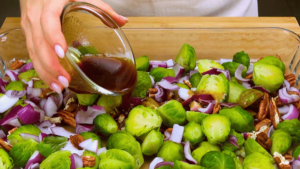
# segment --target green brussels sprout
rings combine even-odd
[[[47,157],[51,154],[58,151],[63,147],[65,146],[68,140],[66,137],[52,136],[46,136],[48,137],[44,137],[44,138],[37,146],[38,151],[45,157]]]
[[[198,70],[200,74],[201,72],[201,74],[213,68],[223,69],[224,71],[224,67],[220,64],[214,61],[215,60],[204,59],[200,59],[202,60],[198,60]]]
[[[225,116],[218,114],[211,114],[204,119],[202,123],[202,129],[207,138],[209,143],[214,144],[218,144],[225,141],[227,139],[231,129],[230,127],[231,125],[230,120]]]
[[[234,62],[226,62],[221,65],[226,69],[229,70],[230,76],[235,77],[235,72],[238,67],[239,67],[240,63]],[[242,77],[245,77],[247,74],[247,68],[245,67],[242,73]]]
[[[99,169],[130,169],[137,168],[139,167],[135,165],[135,161],[133,157],[127,152],[122,150],[116,149],[110,149],[100,154],[100,162]]]
[[[150,77],[147,72],[139,71],[137,71],[137,82],[135,87],[132,93],[132,96],[135,97],[145,98],[147,96],[147,92],[152,86],[152,82]]]
[[[196,122],[192,121],[193,122],[190,122],[186,125],[184,127],[184,131],[183,136],[185,143],[188,139],[189,141],[192,145],[198,144],[196,143],[199,143],[204,140],[205,136],[202,131],[201,125]]]
[[[176,160],[174,164],[173,169],[201,169],[202,167],[198,165],[193,164],[195,165],[193,165],[186,162]]]
[[[231,77],[231,82],[235,83],[239,83],[235,77]]]
[[[155,169],[172,169],[174,168],[169,165],[165,165],[157,168]]]
[[[226,108],[219,111],[219,114],[226,116],[230,121],[231,123],[231,127],[235,130],[239,132],[250,132],[254,130],[254,119],[252,115],[247,111],[243,109],[239,106],[237,106],[230,108]]]
[[[35,82],[34,80],[33,85],[34,88],[38,88],[45,89],[50,87],[44,82],[45,81],[40,80],[36,81]]]
[[[9,154],[10,156],[13,160],[16,167],[25,167],[25,166],[27,162],[30,158],[33,153],[37,150],[37,145],[38,143],[32,139],[30,139],[25,141],[24,141],[14,145],[10,151]]]
[[[82,105],[88,106],[93,104],[95,102],[99,95],[97,94],[76,94],[76,95],[78,99],[79,104]]]
[[[105,136],[108,136],[114,133],[118,130],[118,126],[116,122],[109,114],[105,113],[97,116],[96,117],[94,120],[94,123],[96,130]]]
[[[236,62],[244,65],[248,69],[250,65],[250,59],[248,54],[243,51],[236,53],[233,57],[233,62]]]
[[[256,86],[260,86],[271,92],[273,92],[279,89],[283,83],[285,79],[282,70],[277,67],[273,65],[263,64],[256,63],[254,64],[253,73],[253,82],[254,82]]]
[[[245,109],[247,107],[254,103],[263,96],[263,92],[260,91],[255,89],[247,89],[243,91],[242,91],[237,102],[241,107]]]
[[[173,127],[174,124],[183,125],[185,121],[185,110],[180,102],[179,102],[175,100],[170,100],[172,101],[169,101],[158,108],[156,109],[159,113],[163,121],[162,121],[164,125],[165,125],[168,127]]]
[[[137,71],[147,71],[149,68],[149,60],[148,56],[144,55],[144,56],[139,57],[135,59],[136,67]]]
[[[70,155],[71,157],[71,152],[66,150],[64,151],[58,151],[52,154],[45,159],[40,165],[40,169],[70,169],[71,164]]]
[[[152,130],[160,127],[162,122],[162,119],[158,113],[154,110],[150,108],[149,108],[141,105],[137,106],[130,111],[127,119],[125,122],[125,127],[126,131],[127,131],[134,136],[138,137],[151,131]]]
[[[159,150],[157,154],[157,157],[160,157],[164,159],[164,161],[176,162],[174,161],[179,160],[185,160],[183,147],[182,144],[177,143],[170,141],[164,141],[163,145],[162,146]]]
[[[227,79],[223,73],[222,73],[218,75],[206,75],[202,76],[201,80],[196,90],[196,94],[210,94],[217,102],[221,102],[226,100],[228,96],[229,88],[229,84]]]
[[[253,154],[247,155],[243,162],[243,165],[244,169],[274,169],[273,163],[271,162],[269,158],[262,154],[257,152],[254,152]]]
[[[5,150],[1,149],[0,150],[0,168],[3,169],[12,169],[14,165],[12,158],[11,158]]]
[[[285,70],[286,68],[284,64],[279,58],[272,56],[267,56],[263,58],[256,62],[257,63],[262,64],[266,64],[273,65],[277,67],[282,70],[283,73],[285,73]]]
[[[192,122],[193,121],[198,123],[201,124],[204,118],[208,116],[208,114],[199,112],[191,111],[186,111],[186,118],[188,122]]]
[[[277,125],[277,129],[281,129],[284,130],[289,133],[292,138],[292,144],[299,144],[300,142],[300,122],[297,118],[295,119],[289,120],[287,119],[282,122],[278,124]]]
[[[298,158],[300,154],[300,145],[296,147],[293,151],[292,156],[295,158],[293,159],[298,159]]]
[[[38,77],[38,75],[34,69],[31,70],[29,70],[25,72],[19,74],[18,77],[19,81],[23,82],[21,81],[23,80],[27,81],[27,82],[31,80],[32,77]]]
[[[19,135],[22,133],[26,133],[34,135],[39,136],[39,135],[41,132],[39,128],[33,125],[26,125],[19,127],[19,128],[9,135],[7,138],[9,141],[9,142],[12,146],[16,145],[16,144],[24,141],[24,139]]]
[[[99,54],[99,53],[96,49],[95,47],[91,46],[80,46],[77,48],[79,52],[83,55],[88,54]]]
[[[232,157],[235,163],[236,169],[243,169],[243,167],[240,160],[239,159],[235,154],[234,152],[228,150],[225,150],[221,152],[225,154],[226,154]]]
[[[6,91],[9,90],[21,91],[25,90],[25,87],[23,82],[19,81],[13,81],[9,83],[5,88]]]
[[[277,152],[281,154],[285,154],[288,150],[290,147],[292,143],[292,139],[288,132],[284,131],[286,130],[277,129],[272,135],[270,139],[271,139],[272,142],[271,153],[274,154],[274,152]]]
[[[98,148],[101,148],[102,146],[102,142],[100,138],[97,134],[90,132],[83,132],[79,134],[84,137],[85,140],[90,139],[91,137],[92,141],[97,140],[98,140]]]
[[[95,153],[87,150],[86,149],[83,153],[82,157],[91,157],[89,156],[97,158],[96,159],[96,161],[94,165],[90,167],[85,167],[85,169],[98,169],[99,163],[100,163],[100,159],[98,155]]]
[[[200,143],[199,147],[192,152],[192,156],[197,162],[197,164],[200,164],[202,157],[207,153],[211,151],[220,151],[220,148],[218,146],[205,141],[204,141]]]
[[[177,83],[176,85],[180,87],[181,88],[190,89],[188,86],[182,83]],[[173,91],[176,92],[178,91]]]
[[[237,151],[233,152],[238,156],[242,156],[241,157],[245,158],[246,154],[245,149],[245,147],[244,146],[240,147]]]
[[[158,131],[154,130],[152,130],[146,137],[143,142],[142,145],[141,150],[142,148],[142,153],[149,156],[152,155],[156,154],[161,146],[162,146],[164,139],[164,135]]]
[[[252,154],[258,152],[256,153],[260,153],[262,154],[268,158],[269,158],[272,163],[276,163],[275,162],[273,158],[261,145],[251,138],[248,138],[245,142],[245,146],[244,144],[246,155],[248,156]]]
[[[160,81],[164,78],[168,76],[175,77],[175,73],[173,69],[168,69],[160,67],[155,67],[157,68],[153,68],[150,72],[149,74],[154,77],[155,82],[159,82]]]
[[[120,149],[125,151],[131,154],[135,160],[136,166],[140,166],[139,167],[143,165],[144,161],[140,144],[131,134],[125,131],[118,131],[110,136],[107,141],[106,146],[107,149]]]
[[[181,48],[175,60],[175,63],[177,63],[181,66],[184,67],[185,71],[187,71],[194,70],[196,66],[196,55],[195,51],[193,47],[187,44],[184,44]]]
[[[108,113],[114,110],[121,105],[122,101],[122,96],[115,96],[101,95],[97,102],[97,105],[104,107],[104,108]]]
[[[149,97],[147,97],[142,101],[142,105],[146,107],[148,107],[155,110],[156,109],[160,106],[155,100]]]
[[[245,140],[242,134],[236,132],[234,131],[236,130],[232,129],[229,135],[234,135],[236,137],[238,141],[237,142],[238,145],[239,147],[236,147],[236,146],[231,143],[228,141],[226,141],[222,144],[221,149],[221,150],[225,150],[232,151],[232,152],[238,150],[239,148],[240,147],[244,145]]]
[[[228,102],[233,103],[237,103],[241,93],[245,90],[246,90],[246,88],[240,84],[239,84],[235,82],[229,81],[229,91],[231,91],[227,94],[229,95],[228,98]]]
[[[200,82],[202,77],[203,76],[199,73],[196,73],[192,74],[192,75],[189,80],[193,88],[194,86],[196,88]]]
[[[218,151],[209,151],[211,152],[207,152],[202,158],[200,164],[202,166],[209,169],[236,169],[235,163],[232,157],[226,154],[222,153]]]

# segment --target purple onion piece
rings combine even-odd
[[[79,144],[80,147],[86,150],[88,150],[92,152],[97,153],[98,149],[99,140],[98,142],[98,140],[94,140],[94,142],[91,138],[89,139],[88,139],[80,143]]]
[[[99,115],[102,114],[106,113],[105,112],[104,108],[100,106],[101,108],[101,110],[97,109],[99,108],[94,109],[94,105],[93,108],[89,106],[87,111],[81,111],[83,110],[78,111],[78,113],[76,115],[75,119],[78,124],[93,124],[94,118]]]
[[[149,166],[149,169],[155,169],[155,166],[159,163],[163,162],[163,158],[157,157],[155,157],[151,162]]]
[[[20,121],[24,124],[31,124],[36,122],[40,120],[40,112],[36,111],[35,110],[30,104],[27,104],[27,105],[23,107],[19,110],[17,114]]]
[[[203,108],[198,108],[198,111],[203,113],[210,114],[213,112],[214,104],[213,103],[209,103],[207,107]]]
[[[242,73],[245,68],[241,63],[236,70],[235,73],[236,80],[237,79],[241,81],[244,82],[250,81],[250,79],[245,79],[242,77]]]
[[[289,109],[288,113],[282,116],[282,119],[287,120],[285,119],[291,120],[299,117],[299,112],[297,108],[292,104],[289,105]]]
[[[38,142],[40,141],[38,136],[31,134],[25,133],[21,133],[20,136],[21,137],[25,140],[33,139],[34,140]]]
[[[73,154],[71,154],[70,159],[71,162],[70,169],[76,169],[75,160]]]
[[[172,167],[174,166],[174,163],[172,162],[159,162],[161,163],[157,163],[155,167],[154,166],[155,169],[160,167],[163,166],[168,165]]]
[[[81,134],[79,133],[91,131],[94,127],[94,125],[82,124],[76,124],[76,129],[75,130],[76,134]]]
[[[3,95],[0,99],[0,113],[4,113],[5,112],[12,107],[18,102],[19,98],[16,97],[12,98],[5,95]]]
[[[280,114],[287,114],[289,112],[290,106],[286,105],[285,105],[281,107],[278,107],[278,110]]]
[[[168,76],[162,79],[169,81],[167,82],[171,83],[174,83],[178,81],[178,79],[174,77],[170,76]]]
[[[18,77],[18,73],[16,71],[10,70],[6,70],[5,73],[8,77],[9,75],[9,77],[11,80],[12,81],[18,81],[19,80]]]
[[[151,70],[156,67],[168,68],[167,67],[167,63],[163,61],[149,61],[149,70]]]
[[[237,103],[226,103],[224,102],[219,104],[222,106],[224,106],[230,108],[234,107],[238,105]]]
[[[178,124],[174,124],[173,127],[172,133],[169,140],[174,142],[177,143],[181,143],[181,141],[183,136],[184,128],[183,126],[179,126]]]
[[[20,73],[26,72],[27,71],[33,69],[33,64],[34,63],[30,62],[26,64],[20,68]]]
[[[178,90],[180,87],[175,84],[172,84],[168,81],[164,79],[162,79],[159,83],[158,81],[158,85],[163,88],[167,90],[174,91],[174,90]]]
[[[193,158],[191,154],[190,143],[191,142],[187,141],[184,146],[184,153],[186,160],[192,164],[197,164],[197,161]]]
[[[50,128],[53,134],[56,135],[65,137],[70,138],[71,135],[75,135],[75,133],[72,133],[66,130],[62,127],[52,127]]]
[[[176,78],[180,78],[183,74],[185,70],[184,67],[183,67],[176,63],[173,68],[175,75]]]
[[[6,137],[6,135],[3,130],[0,130],[0,138],[2,138]]]
[[[32,164],[36,164],[36,163],[40,164],[44,159],[44,157],[39,153],[40,152],[36,150],[35,152],[34,150],[34,152],[28,161],[25,167],[25,169],[29,169],[29,166],[33,167],[32,166]]]
[[[229,135],[228,139],[227,140],[235,146],[239,148],[238,143],[237,145],[238,140],[236,136],[234,135]]]
[[[23,106],[18,105],[14,107],[0,120],[0,125],[3,125],[8,124],[9,121],[14,119],[17,118],[18,111],[23,108],[21,107]],[[1,98],[4,97],[3,95]]]
[[[174,66],[174,62],[173,59],[170,59],[163,62],[166,62],[167,66],[167,68],[173,67]]]

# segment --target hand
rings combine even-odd
[[[41,79],[53,90],[58,93],[61,93],[63,87],[68,87],[71,79],[67,71],[61,66],[57,56],[63,58],[67,50],[67,46],[66,41],[63,34],[61,30],[60,17],[64,7],[70,0],[20,0],[21,16],[21,26],[26,39],[27,48],[35,69]],[[100,0],[81,0],[94,5],[100,8],[113,18],[119,26],[123,26],[128,20],[124,17],[116,13],[109,5],[105,3]],[[71,0],[74,1],[80,1],[78,0]]]

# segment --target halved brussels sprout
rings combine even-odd
[[[38,77],[38,75],[34,69],[31,70],[29,70],[25,72],[19,74],[18,77],[19,81],[23,82],[21,81],[23,80],[27,81],[27,82],[31,80],[32,77]]]
[[[270,159],[271,163],[275,163],[274,159],[273,158],[261,145],[251,138],[248,138],[245,142],[245,146],[244,144],[246,155],[248,156],[254,153],[260,153],[264,155],[265,156]]]
[[[253,72],[253,82],[254,82],[256,86],[260,86],[271,92],[273,92],[279,89],[283,83],[285,79],[282,70],[275,66],[266,64],[255,63],[254,65]]]
[[[208,116],[203,120],[202,125],[202,129],[207,138],[209,143],[214,144],[218,144],[225,141],[227,139],[231,129],[230,127],[231,125],[230,121],[226,116],[218,114],[213,114]]]
[[[155,100],[149,97],[147,97],[142,101],[142,105],[146,107],[148,107],[155,110],[156,109],[160,106]]]
[[[142,150],[143,154],[148,155],[148,156],[156,154],[161,146],[162,146],[164,139],[164,135],[158,131],[154,130],[152,130],[145,138],[143,141],[142,146]]]
[[[237,139],[237,144],[239,147],[237,147],[230,142],[228,141],[226,141],[222,144],[221,149],[224,150],[222,151],[227,150],[232,152],[238,150],[240,146],[241,147],[242,147],[245,141],[245,140],[242,134],[240,133],[235,132],[234,129],[232,129],[229,135],[232,135],[236,137]]]
[[[175,73],[173,69],[168,69],[160,67],[155,67],[157,68],[153,68],[150,72],[149,74],[154,77],[155,82],[159,82],[160,81],[165,77],[170,76],[175,77]]]
[[[236,53],[233,57],[233,62],[235,62],[243,64],[248,69],[250,65],[250,58],[248,54],[243,51]]]
[[[5,88],[6,91],[9,90],[21,91],[25,90],[25,87],[23,82],[19,81],[13,81],[9,83]]]
[[[66,169],[70,169],[71,162],[70,158],[71,154],[71,152],[66,150],[64,151],[58,151],[52,154],[43,161],[40,165],[40,169],[62,169],[62,168]]]
[[[226,154],[222,153],[218,151],[210,151],[203,156],[201,160],[200,165],[206,168],[213,169],[236,169],[235,163],[232,157]]]
[[[164,159],[164,161],[175,162],[177,160],[185,160],[183,147],[182,144],[177,143],[170,141],[164,141],[163,145],[162,146],[158,152],[157,157],[160,157]]]
[[[299,144],[300,142],[300,121],[296,118],[291,120],[287,119],[277,125],[277,129],[281,129],[287,131],[290,135],[292,138],[292,144]]]
[[[183,136],[185,143],[188,139],[189,141],[192,145],[198,144],[196,143],[199,143],[204,140],[205,136],[202,131],[201,125],[196,122],[189,122],[188,124],[184,126],[184,131]]]
[[[263,96],[263,92],[260,91],[255,89],[245,89],[247,90],[243,90],[240,95],[237,103],[243,108],[245,108],[253,104],[254,103]]]
[[[234,152],[233,154],[233,152],[228,150],[225,150],[221,152],[225,154],[226,154],[232,157],[235,163],[236,169],[243,169],[242,163],[241,162],[237,156],[236,156]]]
[[[114,133],[118,130],[118,126],[115,120],[108,114],[104,113],[97,116],[96,117],[94,120],[94,124],[97,130],[97,131],[106,136],[108,136]]]
[[[10,151],[9,154],[12,159],[13,159],[15,166],[20,167],[25,167],[25,166],[27,162],[30,158],[34,152],[35,150],[36,152],[38,143],[32,139],[30,139],[25,141],[24,141],[14,145]]]
[[[285,73],[285,70],[286,68],[284,64],[279,58],[272,56],[267,56],[263,58],[256,62],[256,63],[265,64],[273,65],[277,67],[282,70],[283,73]]]
[[[194,86],[196,88],[200,82],[202,77],[203,76],[199,73],[196,73],[192,74],[192,75],[189,80],[193,88]]]
[[[85,157],[91,157],[89,156],[94,157],[95,157],[96,161],[94,165],[90,167],[85,167],[85,169],[98,169],[100,161],[100,158],[99,157],[96,153],[86,150],[83,152],[82,158]]]
[[[224,71],[224,67],[220,64],[214,61],[215,60],[204,59],[200,59],[202,60],[198,60],[198,70],[200,74],[201,72],[201,74],[213,68],[223,69]]]
[[[110,149],[100,154],[100,162],[99,169],[132,169],[137,168],[139,167],[135,165],[135,161],[133,157],[127,152],[122,150],[116,149]]]
[[[44,137],[44,138],[37,146],[38,150],[44,157],[48,157],[51,154],[60,150],[61,148],[65,146],[68,140],[66,137],[52,136],[46,136],[48,137]]]
[[[246,88],[238,83],[230,81],[229,82],[229,91],[231,91],[227,94],[229,95],[228,98],[228,102],[231,103],[237,103],[241,93],[245,90],[246,90]]]
[[[13,161],[12,159],[4,149],[0,149],[0,168],[3,169],[12,169],[14,165]]]
[[[159,113],[162,119],[163,124],[169,127],[173,127],[174,123],[175,124],[181,125],[184,124],[185,120],[185,110],[180,102],[179,102],[175,100],[170,100],[172,101],[169,101],[158,108],[156,109]]]
[[[145,98],[147,96],[147,92],[152,86],[152,82],[150,77],[148,73],[146,72],[141,71],[137,71],[137,82],[135,87],[132,93],[132,96],[135,97]]]
[[[244,169],[274,169],[273,163],[271,162],[269,158],[262,154],[257,152],[254,152],[253,154],[247,155],[243,162],[243,165]]]
[[[204,141],[200,143],[199,147],[192,152],[192,157],[196,160],[199,165],[200,163],[202,158],[207,152],[214,151],[220,151],[220,148],[216,145],[208,143],[210,142]]]
[[[98,140],[98,148],[101,148],[102,146],[102,142],[100,138],[97,134],[90,132],[83,132],[79,134],[84,137],[85,140],[90,139],[91,137],[92,141],[97,140]]]
[[[239,67],[240,63],[234,62],[226,62],[221,65],[226,69],[229,70],[230,75],[231,77],[235,77],[235,72],[238,67]],[[247,74],[247,67],[245,67],[242,73],[242,77],[245,77]]]
[[[115,96],[101,95],[97,102],[97,105],[104,107],[104,108],[106,111],[108,113],[114,110],[121,105],[122,101],[122,96]]]
[[[202,169],[202,167],[198,165],[194,164],[190,164],[186,162],[176,160],[174,164],[173,169]]]
[[[45,89],[50,87],[47,85],[46,84],[44,81],[40,80],[36,81],[35,82],[34,80],[33,85],[34,88],[38,88]]]
[[[20,142],[22,142],[25,140],[19,135],[22,133],[26,133],[38,136],[41,132],[39,128],[33,125],[24,125],[20,127],[8,136],[7,138],[10,144],[13,146]]]
[[[290,147],[292,143],[292,139],[288,132],[285,131],[280,129],[277,129],[272,135],[270,139],[271,139],[272,142],[271,153],[274,154],[274,152],[277,152],[281,154],[285,154],[288,150]]]
[[[298,159],[298,158],[300,154],[300,145],[296,147],[293,151],[292,156],[295,158],[293,159]]]
[[[88,106],[93,104],[95,102],[99,95],[97,94],[76,94],[76,95],[78,99],[79,104],[82,105]]]
[[[147,71],[149,68],[149,60],[148,56],[144,55],[144,56],[139,57],[135,59],[136,67],[137,71]]]
[[[196,66],[196,55],[195,51],[193,47],[187,44],[184,44],[181,48],[175,60],[175,63],[177,63],[181,66],[184,67],[185,71],[187,71],[194,70]]]
[[[193,121],[198,123],[201,124],[204,118],[208,116],[209,114],[199,112],[191,111],[186,111],[186,118],[188,122],[192,122]]]
[[[180,88],[184,88],[189,90],[190,88],[186,85],[182,83],[177,83],[176,85],[180,87]],[[176,92],[178,91],[173,91]]]
[[[209,94],[218,102],[222,102],[226,100],[228,96],[229,88],[229,84],[227,79],[223,73],[222,73],[218,75],[206,75],[202,76],[201,80],[196,90],[196,94]]]

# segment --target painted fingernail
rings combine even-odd
[[[53,82],[52,84],[51,82],[51,86],[54,91],[58,93],[62,93],[60,92],[62,91],[59,85]]]
[[[128,18],[124,17],[125,16],[119,15],[126,20],[127,23],[129,21]]]
[[[67,79],[63,76],[59,76],[58,79],[58,80],[63,86],[67,88],[69,85],[69,83]]]
[[[56,54],[61,58],[64,58],[64,54],[65,56],[64,51],[60,45],[55,45],[55,48],[54,46]]]

